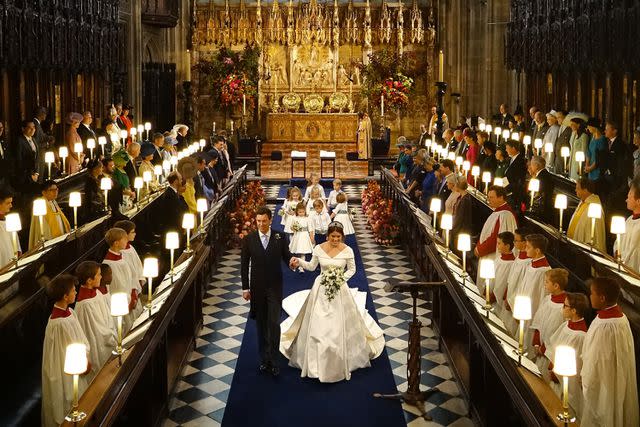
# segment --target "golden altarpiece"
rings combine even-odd
[[[432,83],[435,34],[435,8],[414,0],[411,4],[398,3],[342,2],[336,0],[320,3],[316,0],[305,2],[280,1],[249,3],[243,1],[231,4],[226,0],[222,5],[219,1],[199,4],[196,13],[196,26],[193,32],[193,63],[212,57],[222,46],[240,51],[248,42],[261,48],[258,89],[258,105],[246,119],[248,133],[264,136],[269,143],[356,142],[357,113],[363,111],[369,114],[376,129],[381,125],[380,104],[370,105],[361,94],[362,79],[356,62],[367,62],[370,54],[379,49],[394,49],[400,54],[413,51],[420,71],[407,110],[400,115],[395,111],[385,110],[384,122],[392,131],[392,141],[397,135],[416,136],[419,132],[419,124],[425,122],[433,96]],[[195,130],[200,134],[209,133],[215,122],[229,129],[231,119],[238,127],[241,118],[215,109],[209,95],[211,88],[194,73]]]

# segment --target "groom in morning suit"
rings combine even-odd
[[[282,307],[282,271],[280,260],[297,269],[299,263],[291,254],[285,234],[271,230],[271,211],[265,207],[259,207],[256,213],[256,221],[258,230],[250,233],[244,238],[241,253],[241,272],[243,295],[244,300],[250,300],[252,317],[255,316],[257,327],[259,351],[261,360],[259,368],[261,372],[268,372],[275,376],[279,374],[277,363],[280,340],[280,319]]]

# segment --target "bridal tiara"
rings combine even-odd
[[[340,229],[344,229],[343,224],[337,221],[332,221],[328,226],[328,228],[333,227],[339,228]]]

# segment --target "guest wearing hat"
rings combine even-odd
[[[547,168],[553,171],[554,169],[555,157],[554,159],[555,148],[555,144],[559,134],[560,127],[558,121],[557,113],[555,110],[551,110],[550,112],[546,114],[547,123],[549,127],[543,138],[543,150],[541,154],[543,153],[546,158],[547,163]],[[546,147],[549,142],[553,147],[552,153],[546,154]]]
[[[107,116],[108,117],[103,123],[103,129],[106,134],[107,138],[107,143],[105,147],[105,154],[108,158],[114,153],[120,150],[121,146],[120,139],[120,128],[117,122],[119,117],[116,109],[112,104],[108,109]]]
[[[189,131],[189,127],[183,124],[176,124],[171,131],[175,131],[176,135],[177,143],[176,149],[179,151],[184,149],[188,147],[189,143],[187,136]]]
[[[75,153],[74,147],[76,143],[82,143],[82,140],[77,131],[83,118],[82,114],[72,112],[67,115],[65,122],[66,123],[65,136],[65,143],[68,148],[69,156],[66,161],[66,173],[71,174],[78,172],[82,167],[84,159],[84,153]]]
[[[597,183],[598,192],[599,194],[601,188],[600,184],[601,174],[601,169],[605,162],[606,152],[608,148],[606,140],[602,132],[602,126],[599,120],[593,117],[587,121],[587,128],[591,136],[591,137],[586,154],[586,162],[585,171],[588,175],[589,179]]]
[[[129,158],[125,150],[121,150],[114,154],[112,159],[114,167],[110,174],[115,187],[120,187],[123,195],[128,196],[133,199],[135,198],[135,193],[131,189],[132,184],[129,180],[129,177],[124,169],[129,159]]]
[[[146,183],[143,187],[140,192],[141,199],[145,197],[151,193],[158,190],[159,186],[156,175],[154,173],[154,166],[152,161],[156,152],[156,148],[153,144],[149,143],[142,143],[140,150],[140,156],[142,161],[139,167],[139,176],[142,178],[145,172],[150,172],[153,179],[149,183],[148,190]]]
[[[162,153],[162,160],[166,160],[170,161],[172,156],[177,156],[178,154],[176,147],[177,143],[176,134],[170,131],[164,133],[164,143]]]

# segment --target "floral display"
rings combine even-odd
[[[334,265],[326,268],[321,272],[320,286],[324,287],[324,293],[329,301],[333,300],[339,291],[340,287],[346,284],[346,281],[344,275],[344,268]]]
[[[227,48],[221,48],[211,60],[200,60],[194,68],[200,72],[208,80],[211,87],[214,104],[219,107],[225,107],[242,106],[244,94],[247,110],[253,109],[257,95],[258,69],[260,50],[254,46],[246,46],[243,51],[237,52]]]
[[[249,233],[256,230],[257,226],[255,220],[257,208],[265,205],[265,193],[260,181],[249,181],[244,190],[235,202],[235,207],[229,215],[230,226],[229,247],[239,247],[244,237]]]
[[[362,207],[363,211],[367,217],[368,223],[372,230],[376,242],[383,245],[391,245],[397,243],[399,235],[399,225],[393,211],[393,202],[383,196],[381,187],[377,181],[371,180],[363,191],[362,196]]]
[[[384,98],[385,106],[393,109],[397,108],[402,109],[408,105],[409,99],[409,94],[413,85],[413,79],[410,78],[402,74],[396,74],[395,78],[387,78],[379,87],[379,95],[374,94],[375,99],[377,99],[382,95]]]

